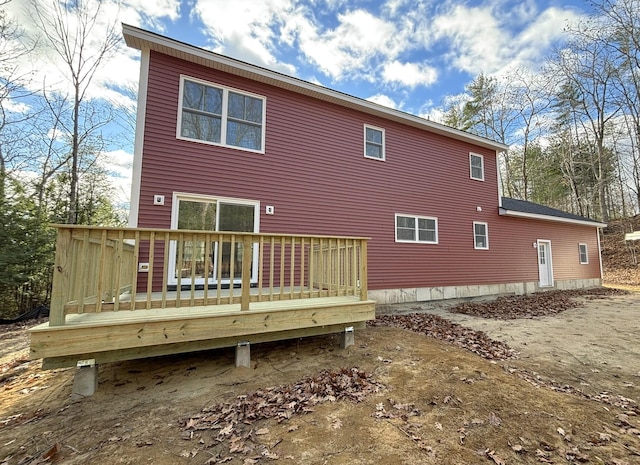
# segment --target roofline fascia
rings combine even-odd
[[[472,134],[468,133],[413,115],[353,96],[297,78],[263,68],[210,51],[123,23],[122,22],[123,34],[127,46],[140,50],[141,48],[130,43],[129,38],[135,38],[162,47],[175,50],[202,60],[219,63],[230,68],[234,68],[245,73],[266,79],[278,81],[292,87],[296,87],[309,93],[316,94],[347,103],[352,106],[360,107],[364,112],[376,114],[384,118],[399,121],[410,122],[436,133],[467,142],[498,152],[509,150],[509,145],[504,144]]]
[[[560,222],[603,228],[607,226],[607,224],[594,221],[573,219],[539,214],[522,212],[513,210],[508,210],[503,207],[499,207],[499,214],[502,216],[506,216],[540,220]]]

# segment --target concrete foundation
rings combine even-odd
[[[235,368],[241,367],[250,368],[251,363],[250,354],[250,342],[241,342],[236,345],[235,364]]]
[[[473,285],[445,286],[413,288],[373,290],[368,290],[368,298],[376,301],[378,305],[436,301],[456,299],[467,299],[479,297],[496,297],[502,295],[519,295],[552,290],[578,289],[602,286],[601,278],[588,279],[554,280],[554,286],[540,287],[538,281],[491,284]]]
[[[350,346],[354,345],[355,341],[354,328],[352,327],[347,327],[344,331],[340,333],[340,347],[344,349]]]
[[[91,396],[96,392],[98,384],[98,366],[95,362],[95,360],[82,360],[77,362],[73,385],[72,397],[87,397]]]

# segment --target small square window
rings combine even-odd
[[[579,246],[579,256],[580,264],[588,264],[588,259],[587,244],[580,243]]]
[[[474,222],[474,249],[480,249],[484,250],[489,249],[488,238],[488,224],[486,223]]]
[[[483,156],[481,155],[470,153],[470,175],[471,179],[477,180],[484,181],[484,169]]]
[[[364,127],[364,143],[365,147],[364,154],[365,158],[371,158],[379,160],[385,160],[385,137],[383,128],[382,129],[366,125]]]

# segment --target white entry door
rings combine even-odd
[[[542,287],[546,287],[553,286],[553,274],[552,265],[551,242],[546,240],[537,240],[539,276],[539,285]]]

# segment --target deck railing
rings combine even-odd
[[[138,228],[113,228],[71,225],[55,225],[58,231],[50,316],[50,325],[64,325],[67,313],[145,310],[158,308],[240,304],[240,310],[249,310],[251,302],[339,296],[356,296],[361,300],[367,300],[367,238],[301,235],[177,230]]]

